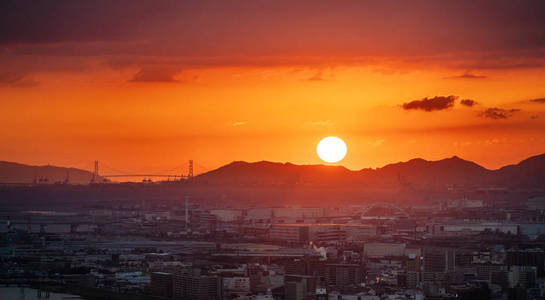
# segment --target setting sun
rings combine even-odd
[[[347,153],[347,149],[346,145],[343,140],[337,137],[326,137],[319,142],[317,148],[317,153],[320,158],[324,161],[330,163],[335,163],[343,159]]]

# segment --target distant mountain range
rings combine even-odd
[[[420,158],[388,165],[381,168],[352,171],[341,166],[309,165],[297,165],[289,163],[277,163],[264,161],[252,163],[237,161],[196,177],[197,181],[215,185],[227,184],[232,185],[278,185],[283,184],[312,185],[324,187],[332,186],[343,187],[363,186],[367,185],[371,187],[400,186],[426,188],[453,186],[485,186],[508,187],[545,187],[545,153],[522,161],[515,165],[508,165],[496,170],[489,170],[473,162],[462,159],[456,156],[436,161],[428,161]]]
[[[496,170],[489,170],[473,162],[462,159],[456,156],[436,161],[428,161],[420,158],[388,165],[381,168],[353,171],[341,166],[311,165],[297,165],[290,163],[278,163],[265,161],[252,163],[239,161],[233,162],[217,169],[198,176],[194,179],[195,183],[213,186],[220,185],[247,186],[265,186],[290,185],[313,186],[322,188],[333,187],[401,187],[424,188],[442,188],[448,186],[483,186],[541,188],[545,187],[545,153],[524,160],[515,165],[508,165]],[[0,182],[25,183],[30,183],[41,178],[48,178],[48,183],[63,182],[68,174],[70,183],[83,184],[89,183],[92,176],[91,172],[79,169],[50,166],[32,166],[10,162],[0,162]]]
[[[34,183],[33,182],[45,184],[58,183],[64,183],[68,178],[68,183],[75,184],[88,184],[93,176],[91,172],[82,169],[61,167],[47,165],[43,166],[34,166],[16,163],[12,162],[0,161],[0,182],[3,183]],[[96,180],[100,181],[104,180],[104,178],[100,177]]]

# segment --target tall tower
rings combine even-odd
[[[193,160],[189,160],[188,178],[188,179],[193,178],[194,173],[193,170]]]
[[[99,164],[98,160],[95,160],[94,163],[94,174],[98,180],[99,172]]]
[[[94,163],[94,169],[92,177],[91,182],[94,182],[98,180],[98,178],[99,174],[98,176],[99,169],[98,164],[98,160],[95,160]]]

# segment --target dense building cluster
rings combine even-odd
[[[428,205],[402,207],[387,203],[340,207],[280,207],[236,208],[209,206],[190,201],[177,205],[155,203],[125,204],[107,204],[75,210],[27,211],[1,212],[0,281],[4,285],[29,284],[44,289],[62,290],[85,295],[115,295],[121,293],[149,299],[379,299],[545,299],[545,198],[533,197],[516,205],[490,205],[484,201],[465,199],[434,201]]]

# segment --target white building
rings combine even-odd
[[[251,208],[246,211],[246,216],[244,217],[248,220],[270,220],[272,217],[272,209],[268,208]]]
[[[535,284],[536,279],[537,275],[537,271],[536,267],[532,266],[512,266],[509,271],[508,276],[509,284],[511,288],[515,287],[519,285],[523,287],[529,287]]]
[[[518,234],[519,228],[517,224],[509,223],[487,222],[475,222],[457,221],[452,222],[438,223],[428,225],[427,231],[433,235],[440,236],[456,236],[473,235],[487,230],[492,231],[499,231],[505,233]]]
[[[150,221],[166,221],[170,220],[170,212],[166,211],[158,211],[154,212],[144,213],[144,220],[149,222]]]
[[[467,208],[480,208],[484,207],[484,202],[481,200],[471,200],[467,198],[463,198],[461,199],[451,200],[447,202],[447,208],[454,208],[458,209]]]
[[[231,209],[212,209],[209,213],[216,216],[218,221],[225,222],[231,222],[239,220],[242,216],[242,212],[241,210]]]
[[[139,271],[134,271],[136,272],[121,272],[115,273],[115,278],[117,282],[126,284],[139,286],[140,285],[148,285],[150,282],[150,276],[146,275]]]
[[[376,236],[377,234],[377,229],[375,225],[367,224],[343,224],[342,223],[341,228],[346,231],[346,233],[347,239],[354,240],[362,240],[368,237]]]
[[[234,292],[245,293],[249,293],[250,291],[250,278],[248,277],[223,277],[222,281],[223,283],[223,288],[228,291]]]
[[[269,233],[269,239],[276,241],[282,241],[290,243],[305,243],[309,242],[309,231],[308,226],[303,226],[307,224],[275,224],[271,226]]]
[[[287,208],[274,208],[273,213],[274,217],[279,218],[296,218],[294,219],[303,218],[311,218],[322,217],[326,215],[326,208],[307,208],[289,207]]]
[[[305,243],[311,241],[317,243],[335,243],[347,240],[346,239],[347,235],[345,230],[341,224],[320,224],[298,223],[293,224],[275,224],[271,226],[269,233],[269,237],[271,240],[284,241],[294,243]]]

